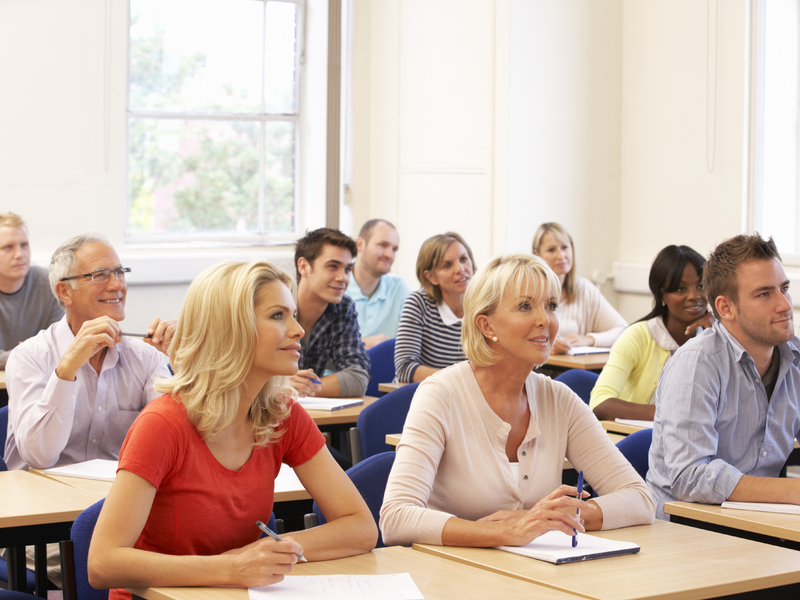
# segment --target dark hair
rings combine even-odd
[[[360,230],[358,237],[363,238],[367,242],[368,242],[374,227],[380,223],[384,223],[396,231],[396,227],[390,222],[384,219],[376,218],[377,219],[372,219],[365,222]]]
[[[724,296],[738,303],[737,276],[738,266],[751,260],[769,260],[774,258],[781,259],[775,243],[771,237],[766,241],[757,232],[752,235],[738,235],[724,241],[717,246],[709,257],[703,277],[703,283],[710,303],[715,316],[719,319],[714,300],[719,296]]]
[[[706,261],[704,257],[692,248],[684,245],[679,246],[671,245],[662,249],[656,257],[651,267],[649,275],[649,286],[654,298],[654,308],[644,317],[639,321],[645,321],[660,315],[666,321],[668,314],[668,309],[663,303],[663,295],[677,290],[682,279],[684,270],[687,263],[692,264],[696,269],[698,276],[702,279]]]
[[[357,254],[357,248],[356,243],[353,239],[336,229],[328,228],[321,228],[309,232],[302,238],[297,241],[294,261],[297,272],[297,280],[299,284],[301,278],[299,269],[298,262],[301,257],[306,259],[311,265],[322,252],[324,246],[328,244],[333,246],[345,248],[349,251],[354,259]]]

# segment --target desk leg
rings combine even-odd
[[[37,544],[34,548],[35,580],[35,594],[42,598],[47,598],[47,592],[49,587],[47,573],[47,544]]]
[[[25,556],[25,546],[9,548],[8,561],[8,582],[10,590],[17,591],[27,592],[27,578]]]

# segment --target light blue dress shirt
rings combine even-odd
[[[777,477],[793,447],[794,439],[800,430],[800,339],[796,338],[775,348],[780,354],[780,366],[772,397],[768,399],[766,391],[752,358],[720,321],[678,349],[663,371],[656,392],[656,409],[647,480],[656,502],[657,517],[665,520],[664,503],[674,500],[719,504],[728,498],[743,475]]]
[[[390,338],[395,338],[404,302],[410,291],[409,287],[401,277],[391,274],[381,276],[378,287],[370,298],[365,297],[353,276],[345,293],[355,302],[361,336],[366,337],[379,334],[383,334]]]

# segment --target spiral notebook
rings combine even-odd
[[[543,561],[555,564],[560,564],[583,561],[635,553],[639,552],[640,546],[634,543],[607,539],[585,534],[578,534],[578,545],[572,548],[572,537],[558,531],[550,531],[537,538],[525,546],[497,546],[498,549]]]

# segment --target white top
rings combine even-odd
[[[531,412],[529,427],[517,452],[518,470],[512,469],[504,451],[511,426],[496,415],[485,400],[469,364],[465,361],[447,368],[424,381],[415,393],[397,450],[397,455],[387,486],[381,511],[380,525],[386,545],[419,543],[440,544],[444,524],[454,516],[473,521],[498,511],[529,509],[561,484],[563,460],[566,456],[574,467],[585,471],[585,478],[600,496],[596,501],[603,511],[605,529],[652,523],[654,519],[654,503],[644,482],[613,444],[585,403],[565,385],[533,372],[526,380],[526,390]]]
[[[590,335],[595,341],[595,346],[610,348],[628,324],[625,320],[611,305],[596,286],[586,279],[581,277],[575,277],[575,300],[570,303],[560,303],[556,314],[559,321],[559,335],[564,335],[570,333],[581,335]]]
[[[130,426],[142,408],[159,395],[154,389],[154,377],[170,377],[165,356],[140,340],[125,338],[107,350],[99,376],[88,362],[78,369],[75,381],[63,381],[54,374],[58,363],[74,337],[65,318],[20,345],[10,355],[6,372],[9,401],[9,422],[5,453],[8,469],[47,468],[55,465],[76,463],[99,458],[118,460],[120,447]]]

